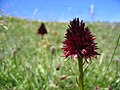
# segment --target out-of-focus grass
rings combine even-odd
[[[69,59],[71,58],[65,59],[59,56],[64,52],[61,50],[62,44],[64,40],[64,35],[68,26],[68,23],[49,22],[45,22],[45,25],[48,31],[48,34],[43,37],[43,40],[40,35],[37,35],[37,30],[41,23],[42,22],[34,21],[30,21],[16,18],[8,17],[2,17],[1,16],[0,21],[3,24],[0,24],[0,90],[7,90],[5,89],[11,90],[15,89],[16,90],[78,90],[78,88],[76,82],[76,77],[78,77],[78,72],[77,61],[73,61]],[[104,90],[110,86],[111,86],[115,89],[112,90],[120,90],[120,42],[118,45],[117,50],[115,54],[112,62],[108,70],[107,68],[111,57],[116,44],[116,41],[120,32],[120,23],[110,23],[106,22],[102,23],[100,22],[97,22],[93,23],[87,23],[87,27],[91,28],[92,32],[96,37],[96,41],[98,44],[99,49],[98,51],[101,55],[96,59],[92,60],[92,62],[85,73],[85,90],[91,90],[95,89],[96,85],[100,87],[100,90]],[[55,48],[54,53],[51,49],[52,46],[56,47]],[[60,78],[65,77],[64,81]],[[115,61],[118,60],[118,62]]]

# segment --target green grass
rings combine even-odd
[[[61,51],[62,43],[64,40],[64,35],[66,32],[67,27],[68,29],[68,23],[49,22],[45,22],[45,25],[48,31],[48,34],[43,37],[43,40],[40,35],[37,35],[37,30],[41,23],[42,22],[34,21],[30,21],[16,18],[8,17],[1,17],[0,19],[0,23],[3,22],[0,26],[0,90],[78,90],[78,87],[76,83],[76,79],[78,76],[78,70],[77,61],[74,61],[69,58],[67,59],[62,58],[61,55],[63,53],[62,49]],[[85,75],[84,80],[85,78],[85,90],[94,90],[96,86],[100,86],[100,90],[108,90],[107,88],[112,85],[113,90],[120,90],[120,42],[119,41],[118,46],[111,64],[109,68],[108,67],[111,58],[116,45],[116,42],[120,33],[120,23],[114,23],[102,22],[104,23],[98,22],[94,22],[96,23],[87,23],[87,27],[91,28],[92,32],[96,37],[96,41],[98,44],[99,49],[98,51],[101,55],[96,59],[92,60],[92,64],[88,67],[84,75]],[[67,78],[61,81],[61,77],[66,75],[68,77]],[[51,49],[52,46],[55,46],[55,49],[54,54]],[[59,71],[55,69],[59,67]],[[119,62],[116,62],[116,60],[119,60]]]

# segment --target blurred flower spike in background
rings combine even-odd
[[[47,34],[47,29],[45,27],[44,23],[41,23],[41,26],[39,28],[37,33],[41,35]]]

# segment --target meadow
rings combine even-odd
[[[2,16],[4,17],[0,17],[0,90],[78,90],[78,87],[76,83],[76,79],[78,76],[78,70],[77,61],[71,60],[71,58],[64,59],[61,55],[62,53],[63,55],[63,50],[61,50],[63,44],[62,43],[64,40],[64,36],[68,27],[68,23],[66,22],[44,22],[48,33],[42,37],[41,36],[37,34],[37,30],[40,26],[41,22],[22,19],[10,17]],[[118,37],[120,33],[120,23],[99,22],[95,22],[91,23],[87,22],[86,24],[91,30],[93,34],[96,38],[97,46],[100,48],[97,50],[100,54],[97,59],[93,59],[92,62],[86,70],[84,74],[85,88],[85,90],[96,90],[98,89],[94,89],[98,87],[100,88],[99,90],[120,90],[120,42],[118,42],[118,45],[114,54],[114,57],[111,59],[117,43]],[[109,88],[113,87],[112,88],[114,89],[107,89]]]

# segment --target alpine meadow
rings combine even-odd
[[[0,90],[79,90],[79,88],[76,82],[78,77],[79,72],[78,63],[76,59],[71,59],[71,57],[67,57],[67,58],[62,57],[63,52],[62,48],[65,35],[68,28],[69,22],[42,22],[12,17],[7,16],[3,16],[1,17],[0,18]],[[97,56],[97,58],[93,58],[90,63],[84,63],[84,89],[87,90],[120,90],[120,35],[120,23],[116,22],[95,22],[89,23],[91,22],[85,22],[87,27],[90,28],[90,29],[92,33],[95,37],[95,42],[97,43],[97,47],[98,47],[97,51],[100,55]],[[42,23],[44,23],[44,27],[47,31],[44,35],[40,35],[38,32],[39,27]],[[72,20],[74,17],[70,19]]]

